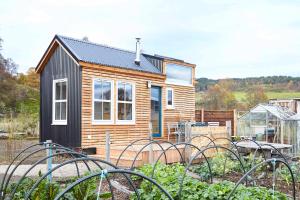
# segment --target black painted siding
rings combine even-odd
[[[77,65],[74,61],[65,51],[61,46],[58,46],[49,60],[47,64],[43,70],[40,75],[40,90],[41,94],[40,115],[40,140],[43,141],[50,139],[54,142],[70,147],[81,147],[81,73],[82,75],[81,67]],[[52,94],[53,80],[67,78],[68,97],[67,100],[67,125],[52,125]]]

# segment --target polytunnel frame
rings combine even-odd
[[[230,198],[234,193],[239,185],[246,179],[247,182],[247,178],[249,175],[250,174],[259,167],[266,164],[272,163],[273,165],[273,167],[276,163],[277,162],[283,163],[288,169],[292,178],[293,188],[293,199],[296,200],[296,192],[295,179],[293,173],[293,172],[290,167],[288,163],[280,159],[278,159],[272,158],[274,159],[269,159],[262,162],[256,165],[252,168],[246,173],[243,176],[235,185],[234,189],[231,191],[228,197],[228,200],[230,199]]]
[[[6,178],[6,176],[9,170],[12,165],[17,159],[19,156],[29,149],[39,145],[43,145],[45,143],[36,143],[38,144],[33,144],[27,147],[17,154],[14,158],[10,163],[7,168],[4,174],[2,181],[1,180],[0,195],[0,196],[2,200],[3,192],[3,185]]]
[[[158,146],[162,149],[160,150],[163,150],[163,148],[160,144],[159,142],[161,141],[159,141],[153,140],[148,138],[144,138],[142,139],[138,139],[132,142],[125,147],[125,149],[123,149],[118,158],[116,164],[117,167],[118,165],[120,160],[123,155],[129,148],[130,147],[134,145],[136,143],[142,141],[150,141],[146,144],[148,144],[152,141],[158,145],[160,145]],[[167,160],[166,156],[165,154],[165,159]]]
[[[240,159],[240,158],[233,150],[226,147],[221,146],[217,145],[215,146],[209,146],[205,148],[199,152],[197,152],[197,154],[190,160],[188,165],[186,166],[185,171],[182,178],[180,182],[178,194],[179,200],[181,199],[181,195],[184,181],[185,178],[188,170],[189,168],[192,164],[195,159],[202,153],[203,153],[208,150],[214,148],[219,148],[224,149],[230,152],[231,153],[239,160],[241,168],[242,168],[244,175],[246,172],[244,166]],[[246,182],[247,184],[247,180],[246,178]]]
[[[7,168],[4,174],[1,184],[0,191],[0,197],[2,197],[1,195],[3,195],[2,192],[3,192],[3,188],[6,177],[9,170],[12,165],[19,157],[20,156],[28,150],[36,146],[41,146],[46,144],[50,144],[54,146],[55,145],[61,147],[63,147],[63,146],[59,144],[51,142],[51,143],[44,142],[40,142],[40,143],[33,144],[27,147],[17,154],[11,162]],[[79,175],[79,170],[77,164],[78,163],[75,163],[78,175]],[[64,149],[65,148],[70,150],[68,151],[73,151],[72,149],[64,147]],[[86,163],[85,164],[86,166]]]
[[[167,143],[171,145],[172,146],[173,146],[175,145],[168,141],[162,141],[164,140],[157,142],[159,141],[153,140],[149,140],[151,141],[146,144],[141,148],[140,149],[136,155],[134,159],[130,168],[131,169],[135,168],[134,167],[134,165],[138,157],[143,150],[150,145],[154,143],[155,144],[159,145],[160,146],[162,151],[164,153],[165,159],[166,164],[168,161],[167,162],[167,157],[163,147],[160,145],[163,143]],[[179,149],[175,147],[178,152],[179,152]]]
[[[50,144],[55,144],[52,146],[45,147],[35,150],[37,151],[32,152],[20,160],[18,164],[14,167],[12,171],[9,175],[5,183],[3,177],[3,185],[1,191],[2,195],[2,199],[4,200],[5,198],[6,193],[5,192],[7,189],[9,183],[14,173],[19,166],[28,158],[35,154],[44,150],[49,150],[47,149],[56,150],[66,150],[66,152],[76,152],[68,148],[62,146],[58,144],[57,147],[55,143],[47,143]],[[33,145],[30,147],[34,146],[38,146],[36,145]],[[25,148],[28,149],[30,148]],[[24,152],[23,150],[22,153]],[[77,164],[76,165],[77,167]],[[8,173],[8,170],[7,171]]]
[[[195,145],[191,144],[192,143],[183,142],[181,143],[177,143],[173,145],[176,146],[181,145],[185,145],[184,150],[185,152],[185,149],[189,146],[191,146],[197,149],[199,153],[200,150],[201,152],[201,149]],[[163,152],[158,156],[158,157],[153,167],[151,175],[151,178],[154,178],[154,175],[156,167],[163,153]],[[204,157],[208,165],[209,170],[211,177],[211,182],[213,181],[212,178],[212,173],[209,161],[208,160],[204,153],[201,154],[204,156]],[[168,148],[164,150],[164,153],[165,152],[172,148],[173,146],[169,146]],[[179,153],[181,157],[182,158],[183,158],[181,152],[180,154],[180,150]],[[184,162],[186,162],[183,159],[181,160]]]
[[[87,157],[84,154],[70,151],[64,151],[62,152],[56,153],[49,156],[44,157],[33,164],[21,177],[17,183],[13,190],[9,195],[11,195],[13,197],[19,186],[23,181],[26,177],[27,174],[34,168],[39,164],[48,159],[51,158],[58,156],[67,154],[72,156],[76,155],[78,156]],[[96,162],[92,162],[96,165],[102,170],[102,167]],[[86,165],[88,171],[92,171],[91,170],[89,166],[90,165]],[[111,188],[111,184],[109,182],[109,184]],[[50,175],[51,173],[47,174]],[[85,161],[84,163],[86,164]],[[74,156],[73,158],[75,158]],[[76,161],[75,163],[77,163]]]
[[[115,169],[113,170],[108,170],[105,172],[102,171],[97,173],[92,174],[84,177],[76,181],[70,185],[63,191],[56,196],[54,200],[57,200],[64,196],[64,194],[71,190],[72,188],[85,181],[95,177],[97,176],[101,176],[104,172],[105,177],[109,176],[107,175],[110,174],[121,174],[119,173],[134,175],[146,180],[158,187],[158,189],[166,195],[169,200],[173,200],[172,196],[159,184],[154,180],[140,173],[129,170],[119,169]]]
[[[107,161],[101,159],[86,157],[80,157],[82,158],[77,158],[70,160],[68,160],[58,165],[49,171],[40,178],[35,183],[30,189],[28,193],[26,194],[25,199],[25,200],[30,199],[30,196],[35,189],[48,175],[52,173],[56,170],[68,164],[79,161],[91,161],[96,164],[99,168],[99,169],[103,170],[103,169],[98,163],[98,162],[103,163],[112,167],[115,169],[119,169],[117,166]],[[137,189],[132,181],[127,175],[128,174],[124,174],[125,179],[126,178],[130,185],[132,187],[138,198],[139,199],[140,199],[140,195]],[[112,199],[114,199],[114,195],[112,187],[110,187],[110,191],[112,195]],[[110,182],[110,180],[108,180],[108,184],[111,185]]]

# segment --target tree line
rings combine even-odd
[[[17,72],[19,66],[10,58],[5,58],[2,53],[2,47],[3,41],[0,37],[0,121],[0,130],[3,129],[4,131],[15,132],[24,132],[28,133],[35,134],[38,124],[39,114],[39,76],[35,73],[34,68],[30,68],[25,74]]]
[[[267,91],[271,91],[278,92],[285,90],[286,91],[300,91],[300,77],[284,76],[263,76],[261,77],[237,78],[227,79],[215,79],[201,78],[197,79],[196,90],[198,92],[202,91],[206,91],[210,88],[209,87],[219,83],[220,82],[228,80],[232,82],[232,89],[235,91],[245,91],[253,87],[258,85],[262,87]]]
[[[268,101],[268,98],[263,87],[260,85],[254,85],[246,90],[246,98],[242,102],[238,102],[234,94],[234,80],[226,79],[228,80],[221,80],[217,83],[213,85],[208,86],[207,91],[200,93],[201,95],[196,102],[196,107],[204,108],[210,110],[230,110],[234,109],[241,110],[247,110],[252,107],[253,107],[259,103],[264,103]]]

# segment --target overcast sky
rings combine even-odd
[[[182,59],[197,65],[197,77],[223,78],[275,75],[283,75],[300,76],[300,0],[221,0],[217,1],[211,0],[180,1],[168,0],[127,1],[99,0],[6,0],[0,0],[0,37],[4,40],[2,53],[7,57],[11,57],[19,66],[19,71],[24,72],[30,67],[35,67],[55,34],[59,34],[81,39],[86,35],[90,41],[131,50],[135,49],[135,37],[141,37],[144,52],[152,54],[159,54]]]

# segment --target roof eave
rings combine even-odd
[[[68,47],[64,43],[56,34],[55,36],[52,40],[50,44],[47,48],[45,52],[39,62],[35,69],[36,74],[37,73],[41,73],[41,72],[44,68],[50,58],[50,57],[58,46],[60,45],[71,57],[76,63],[77,64],[79,65],[79,60]]]

